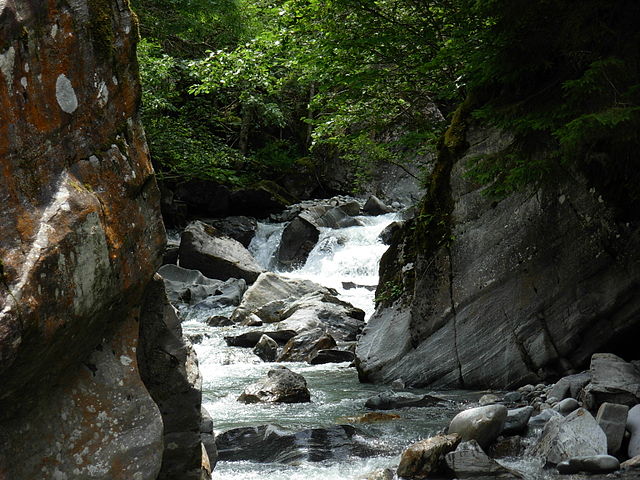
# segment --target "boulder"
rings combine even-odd
[[[631,434],[631,436],[628,448],[628,456],[631,458],[640,455],[640,405],[636,405],[629,410],[626,424],[626,428]]]
[[[510,436],[500,436],[487,450],[487,454],[492,458],[519,457],[524,454],[525,448],[523,437],[516,435]]]
[[[138,319],[144,291],[161,262],[165,239],[159,203],[160,198],[139,115],[140,87],[136,56],[137,22],[127,2],[71,0],[60,2],[1,1],[0,17],[0,247],[0,478],[13,479],[91,478],[97,480],[124,478],[156,479],[162,458],[162,421],[159,412],[139,376],[135,352],[138,340]]]
[[[591,382],[584,390],[584,399],[588,407],[595,410],[604,402],[626,405],[630,407],[640,403],[640,372],[633,364],[625,361],[616,355],[605,353],[597,353],[592,356],[590,369],[591,377]]]
[[[207,325],[208,325],[212,327],[217,327],[230,326],[235,324],[228,318],[224,316],[215,315],[210,317],[206,320]]]
[[[245,403],[299,403],[310,402],[310,393],[307,387],[306,381],[303,376],[291,371],[285,367],[278,367],[269,371],[266,377],[251,385],[245,388],[244,392],[238,397],[238,401]]]
[[[248,248],[255,234],[257,227],[257,222],[254,218],[243,216],[231,216],[223,218],[202,220],[211,225],[224,234],[233,239],[239,242],[246,248]]]
[[[579,402],[573,398],[569,397],[561,401],[552,408],[565,416],[566,415],[574,411],[580,407]]]
[[[507,418],[508,412],[507,408],[502,405],[490,405],[486,406],[469,409],[459,413],[452,420],[448,429],[448,433],[458,433],[464,441],[475,440],[482,446],[487,446],[496,439],[503,429]]]
[[[402,452],[397,472],[397,476],[408,479],[424,479],[436,475],[444,473],[444,456],[448,453],[456,449],[461,440],[460,436],[456,434],[442,435],[429,438],[415,443],[411,445]]]
[[[627,460],[621,464],[621,469],[626,470],[636,470],[640,469],[640,455],[638,455]]]
[[[328,289],[318,284],[308,280],[290,279],[271,272],[265,272],[259,276],[255,283],[248,288],[239,306],[233,313],[231,319],[236,323],[241,323],[252,314],[256,314],[266,323],[273,323],[281,320],[282,311],[297,299],[309,293],[319,291],[336,294],[335,290]]]
[[[589,456],[575,457],[562,462],[557,465],[558,472],[563,475],[568,474],[585,473],[594,474],[598,473],[605,474],[618,470],[620,467],[620,463],[617,458],[609,455],[595,455]]]
[[[261,318],[254,314],[251,314],[243,320],[239,325],[243,326],[257,327],[265,325]]]
[[[532,406],[528,406],[515,409],[508,410],[507,415],[501,435],[518,435],[522,433],[526,430],[530,418],[534,410]]]
[[[215,441],[215,437],[213,421],[210,415],[206,409],[202,406],[201,413],[201,418],[202,418],[200,430],[202,444],[207,454],[211,470],[216,466],[218,454]]]
[[[277,342],[267,335],[262,335],[257,343],[254,347],[252,351],[261,359],[266,362],[274,362],[278,355],[278,346]]]
[[[314,355],[308,361],[311,365],[315,365],[331,363],[342,363],[347,362],[352,363],[355,359],[355,354],[350,351],[330,349],[320,350]]]
[[[284,229],[277,254],[277,258],[280,265],[285,268],[292,269],[304,265],[309,254],[317,243],[320,233],[319,228],[312,223],[300,217],[296,217]]]
[[[354,427],[347,425],[338,425],[325,428],[317,428],[294,432],[287,431],[273,425],[263,425],[256,427],[243,427],[223,432],[216,437],[216,443],[220,460],[229,462],[240,461],[250,461],[264,463],[280,463],[296,465],[303,461],[312,462],[318,462],[330,459],[334,461],[346,461],[354,457],[369,457],[377,452],[362,440],[360,432]]]
[[[579,398],[580,393],[585,386],[591,381],[591,373],[588,371],[577,374],[567,376],[562,378],[553,385],[549,393],[549,398],[555,398],[560,401],[568,397],[575,398]]]
[[[203,275],[200,271],[182,268],[176,265],[171,264],[169,265],[163,265],[158,271],[165,283],[166,292],[171,303],[176,304],[181,302],[188,303],[196,303],[213,294],[222,283],[220,280],[211,279]]]
[[[379,239],[382,243],[386,245],[390,245],[394,234],[399,231],[402,226],[405,223],[401,221],[394,221],[385,227],[379,235]]]
[[[459,444],[455,451],[446,454],[445,459],[448,466],[455,474],[457,478],[461,480],[465,479],[488,480],[501,479],[510,480],[524,478],[521,474],[505,467],[489,457],[486,454],[475,440],[470,440]]]
[[[393,209],[384,204],[380,199],[373,195],[371,195],[367,200],[362,208],[363,212],[368,215],[372,215],[376,216],[392,212]]]
[[[600,455],[606,455],[607,449],[607,439],[605,434],[591,414],[581,407],[564,418],[556,417],[551,418],[545,426],[540,438],[530,451],[532,455],[541,457],[549,464],[555,465],[574,457]]]
[[[324,330],[317,327],[316,329],[305,331],[291,338],[285,345],[277,360],[279,362],[307,362],[317,355],[320,350],[325,350],[330,349],[336,346],[336,340]]]
[[[625,432],[629,408],[625,405],[618,405],[605,402],[600,407],[596,416],[596,421],[605,433],[607,440],[607,450],[609,454],[616,454],[620,449]]]
[[[207,311],[223,307],[236,306],[240,303],[243,295],[247,288],[245,279],[239,279],[231,278],[219,284],[213,294],[194,304],[191,310],[194,311]]]
[[[207,277],[226,281],[230,278],[242,278],[248,283],[253,283],[263,271],[249,252],[238,242],[223,234],[211,226],[199,221],[195,221],[187,226],[182,234],[179,252],[179,264],[184,268],[200,270]]]
[[[537,415],[530,418],[528,424],[531,427],[542,427],[547,424],[550,419],[556,417],[562,417],[562,414],[552,409],[549,408],[544,410]]]
[[[202,459],[200,429],[202,421],[201,412],[201,381],[196,354],[188,340],[183,337],[180,321],[173,306],[169,303],[162,278],[157,274],[148,287],[140,318],[140,339],[137,354],[141,377],[162,414],[164,443],[165,447],[159,479],[170,479],[179,476],[185,479],[200,480]]]
[[[235,336],[225,336],[224,339],[228,346],[251,348],[255,347],[262,337],[263,336],[268,336],[278,343],[283,345],[287,343],[289,340],[297,335],[296,331],[286,330],[271,331],[254,330]]]
[[[386,469],[378,470],[370,473],[363,477],[363,480],[394,480],[395,477],[393,469],[387,468]]]
[[[428,395],[417,395],[408,393],[384,392],[368,399],[365,403],[365,408],[373,410],[391,410],[403,408],[418,407],[426,407],[440,405],[446,402],[444,399]]]
[[[324,206],[316,206],[305,210],[298,216],[302,219],[319,228],[329,228],[334,229],[345,228],[355,226],[362,226],[363,223],[349,214],[343,207],[339,206],[332,207]]]

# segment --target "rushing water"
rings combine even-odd
[[[366,414],[364,406],[366,399],[389,388],[359,383],[355,369],[345,364],[309,365],[305,363],[288,363],[288,367],[306,378],[311,394],[311,403],[272,405],[238,403],[236,399],[247,385],[266,375],[273,364],[263,362],[248,349],[228,347],[224,341],[224,335],[238,335],[252,327],[209,327],[203,322],[211,313],[229,315],[232,309],[213,312],[182,311],[187,318],[183,326],[187,336],[202,335],[203,340],[195,345],[203,379],[203,404],[211,415],[217,433],[238,427],[274,424],[293,431],[334,425],[341,422],[340,417]],[[364,479],[373,471],[397,465],[400,453],[409,443],[436,434],[470,399],[477,399],[479,395],[468,392],[441,392],[437,395],[453,400],[446,406],[395,410],[402,418],[391,421],[358,426],[369,443],[382,453],[373,458],[350,458],[346,461],[303,462],[295,465],[269,464],[250,462],[219,462],[212,478],[219,480],[337,480]],[[379,260],[386,248],[378,239],[378,234],[397,216],[389,214],[377,217],[358,217],[365,225],[336,230],[323,229],[319,241],[303,267],[286,275],[298,278],[306,278],[337,290],[341,298],[364,310],[369,317],[373,312],[374,294],[371,288],[377,284]],[[285,225],[279,224],[261,224],[249,249],[262,266],[274,270],[274,257]],[[358,287],[349,289],[348,281]]]

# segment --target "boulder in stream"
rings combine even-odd
[[[498,479],[511,480],[524,478],[521,474],[505,467],[489,457],[475,440],[471,440],[466,442],[460,443],[456,450],[447,454],[445,458],[448,466],[455,474],[458,479],[493,480]]]
[[[306,381],[303,376],[294,372],[283,366],[279,366],[269,371],[266,377],[253,384],[246,387],[243,393],[238,397],[238,401],[245,403],[299,403],[310,402],[310,393],[307,387]]]
[[[286,268],[292,269],[303,265],[307,258],[319,239],[320,232],[319,228],[309,221],[300,217],[296,217],[285,228],[283,232],[280,245],[277,254],[277,258],[280,265]]]
[[[330,349],[336,346],[336,340],[324,330],[320,328],[305,331],[291,338],[285,345],[277,360],[279,362],[307,362],[317,355],[319,351]]]
[[[461,412],[453,418],[449,426],[448,433],[458,433],[464,441],[475,440],[481,446],[485,447],[495,440],[502,431],[504,427],[508,414],[507,408],[502,405],[490,405],[469,409]]]
[[[353,362],[355,359],[355,355],[353,352],[345,350],[328,349],[324,350],[319,350],[315,355],[311,357],[308,361],[311,365],[315,365],[331,363],[336,363]]]
[[[625,361],[616,355],[605,353],[597,353],[592,356],[590,369],[591,381],[584,389],[583,398],[586,407],[595,410],[604,402],[626,405],[630,407],[640,403],[640,371],[631,363]]]
[[[608,454],[616,454],[620,449],[624,436],[629,411],[629,407],[625,405],[618,405],[605,402],[600,407],[597,413],[596,418],[597,423],[603,430],[607,436]]]
[[[390,410],[402,408],[419,407],[428,407],[437,405],[446,402],[444,399],[429,395],[417,395],[409,393],[384,392],[368,399],[365,404],[365,408],[373,410]]]
[[[278,346],[277,342],[270,337],[266,335],[262,335],[252,351],[261,359],[266,362],[273,362],[276,360],[278,353]]]
[[[609,455],[595,455],[591,456],[584,456],[571,458],[558,464],[557,467],[559,473],[564,475],[569,474],[583,473],[596,474],[598,473],[603,474],[609,473],[618,470],[620,467],[620,463],[617,458]]]
[[[235,240],[223,234],[211,226],[199,221],[195,221],[187,226],[182,235],[179,252],[179,262],[182,267],[200,270],[206,277],[222,280],[226,280],[230,278],[241,278],[252,284],[263,270],[244,246]]]
[[[222,218],[204,220],[204,222],[210,224],[223,233],[233,239],[239,242],[246,248],[248,248],[255,234],[257,227],[257,222],[254,218],[243,216],[231,216]]]
[[[626,424],[626,428],[631,434],[631,436],[628,448],[628,456],[631,458],[640,455],[640,405],[636,405],[629,410]]]
[[[380,215],[392,212],[394,210],[383,203],[379,198],[372,194],[368,199],[364,205],[362,209],[365,214],[370,215]]]
[[[283,345],[287,343],[289,340],[297,335],[296,331],[286,330],[270,331],[252,330],[236,336],[225,336],[224,339],[228,346],[251,348],[255,347],[263,335],[270,337],[278,343]]]
[[[168,264],[170,265],[163,265],[158,271],[164,281],[167,295],[172,304],[176,304],[181,302],[188,303],[196,303],[209,296],[214,294],[222,282],[219,280],[209,278],[203,275],[200,271],[196,270],[183,268],[176,265]]]
[[[433,475],[443,474],[445,470],[444,455],[456,449],[462,438],[457,434],[451,434],[449,435],[440,435],[417,442],[411,445],[403,451],[397,471],[398,477],[409,479],[423,479],[428,478]]]

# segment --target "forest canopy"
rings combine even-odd
[[[239,186],[319,163],[328,156],[340,156],[363,170],[368,162],[403,162],[402,151],[434,150],[452,112],[466,99],[472,107],[472,118],[512,131],[517,140],[510,149],[494,157],[478,159],[470,174],[477,180],[491,185],[491,191],[500,196],[531,182],[538,182],[568,163],[577,162],[594,174],[607,167],[619,179],[638,166],[636,156],[640,118],[639,34],[640,6],[635,1],[415,0],[133,0],[142,27],[139,54],[143,86],[143,116],[154,161],[165,178],[203,178]],[[626,195],[638,195],[638,187],[630,186]],[[538,151],[554,152],[541,160]]]

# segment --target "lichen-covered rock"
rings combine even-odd
[[[156,453],[161,433],[153,404],[138,377],[134,355],[115,345],[136,346],[138,313],[144,289],[160,263],[165,238],[159,210],[159,196],[137,112],[140,96],[135,49],[138,28],[127,2],[75,0],[64,2],[3,1],[0,8],[0,219],[0,432],[0,478],[30,478],[83,477],[95,465],[92,478],[154,478],[160,461]],[[122,379],[122,385],[101,377],[101,365]],[[122,352],[114,359],[106,359],[111,351]],[[132,411],[138,408],[143,412],[134,418]]]

